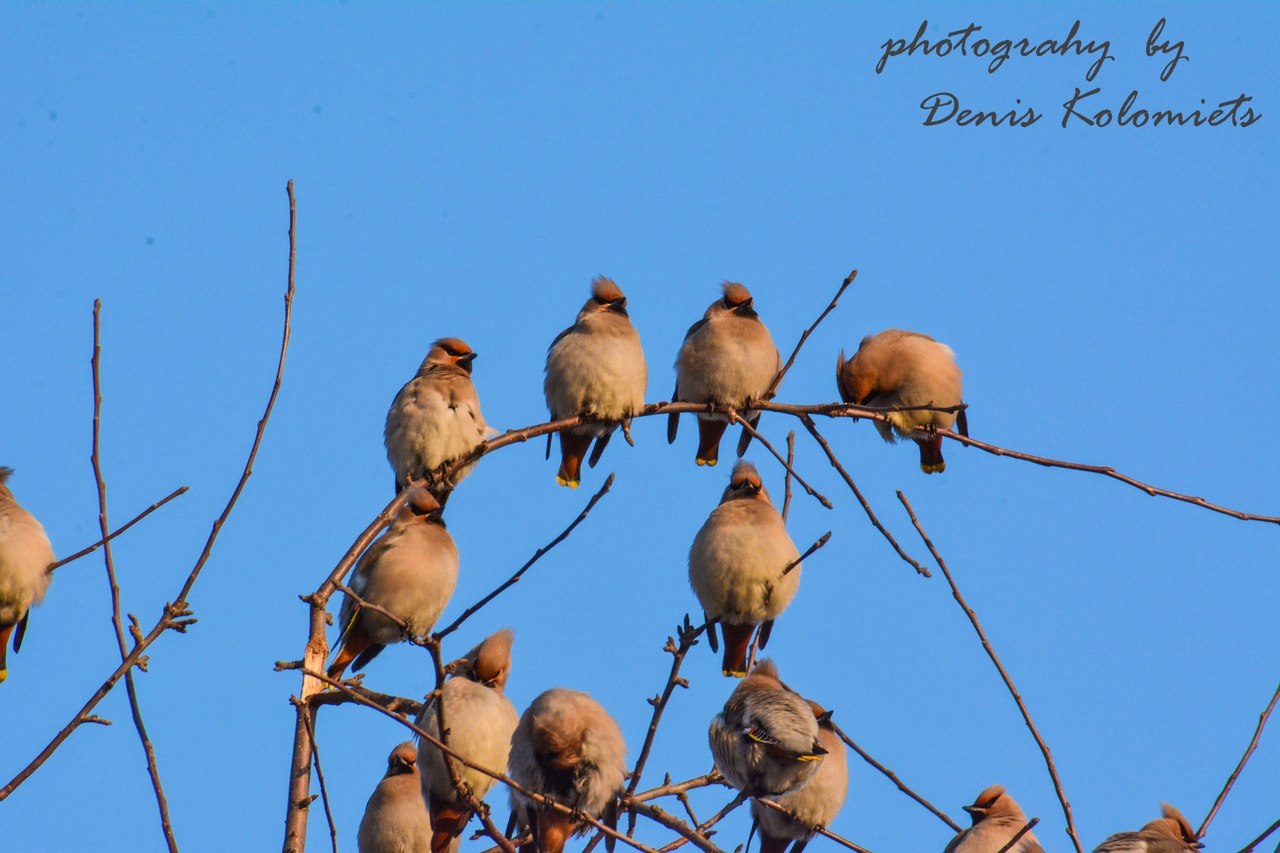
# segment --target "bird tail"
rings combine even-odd
[[[372,639],[360,626],[354,615],[344,630],[340,640],[341,645],[333,662],[327,670],[328,677],[335,680],[340,679],[347,666],[355,659],[354,671],[358,671],[384,647],[372,643]]]
[[[715,466],[718,461],[719,443],[728,425],[727,421],[706,419],[700,417],[698,421],[699,427],[699,446],[697,451],[696,460],[697,465]]]
[[[721,622],[720,626],[724,636],[724,651],[722,661],[722,671],[725,676],[740,678],[746,676],[747,666],[747,661],[751,639],[755,626],[749,624],[745,625],[738,625]]]
[[[560,440],[562,459],[556,479],[558,484],[572,488],[577,488],[580,482],[580,474],[582,462],[591,443],[591,435],[579,436],[567,430],[560,432]]]
[[[3,683],[7,676],[7,650],[8,642],[14,626],[10,625],[0,630],[0,683]]]
[[[566,842],[576,828],[576,821],[572,816],[548,809],[539,809],[536,815],[534,830],[538,853],[563,853]]]
[[[920,467],[925,474],[939,473],[945,470],[945,463],[942,453],[942,437],[937,434],[925,439],[915,439],[920,449]]]
[[[438,800],[434,796],[430,798],[429,808],[432,831],[431,848],[432,853],[445,853],[455,846],[454,841],[463,831],[472,814],[469,808]]]

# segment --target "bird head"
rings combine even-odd
[[[739,499],[761,500],[770,504],[769,496],[763,485],[759,474],[755,466],[744,460],[740,460],[735,466],[728,486],[722,495],[721,503]]]
[[[584,305],[579,314],[579,319],[601,312],[611,312],[625,317],[629,314],[626,309],[627,299],[625,295],[613,280],[604,276],[597,276],[592,283],[592,296]]]
[[[472,370],[472,363],[477,355],[465,342],[457,338],[447,337],[435,341],[424,362],[424,367],[432,365],[456,365],[470,374]]]
[[[399,744],[393,749],[388,758],[388,767],[385,777],[389,777],[397,775],[416,773],[417,748],[412,743],[407,741]]]

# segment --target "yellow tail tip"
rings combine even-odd
[[[569,481],[558,475],[557,474],[556,481],[558,485],[575,489],[579,487],[580,481],[577,480]]]
[[[0,669],[0,683],[3,683],[7,679],[8,673],[7,668],[5,669]]]
[[[745,670],[740,670],[722,669],[722,673],[725,677],[742,678],[747,674]]]
[[[946,466],[945,462],[941,462],[936,464],[930,464],[920,463],[921,470],[926,474],[940,473],[946,470]]]
[[[697,466],[705,466],[712,467],[716,466],[718,460],[715,459],[709,460],[699,457],[695,459]]]

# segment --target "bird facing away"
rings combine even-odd
[[[503,693],[509,672],[513,633],[509,628],[493,634],[469,652],[442,689],[443,714],[447,733],[447,746],[483,767],[499,773],[506,768],[512,736],[518,721],[516,709]],[[432,830],[431,852],[457,851],[461,834],[472,814],[470,807],[454,786],[440,750],[423,741],[420,745],[421,798],[428,803]],[[460,781],[468,785],[477,801],[482,799],[494,783],[493,778],[470,768],[455,760],[452,764]],[[439,727],[434,699],[425,705],[417,721],[418,726],[439,739]]]
[[[753,797],[778,798],[804,786],[815,774],[828,750],[820,744],[818,723],[809,704],[797,694],[785,688],[779,680],[777,669],[771,660],[766,659],[757,663],[752,672],[741,681],[726,702],[722,711],[713,718],[709,730],[709,741],[715,764],[730,785]]]
[[[477,356],[466,343],[456,338],[442,338],[435,341],[415,375],[395,396],[387,415],[383,436],[388,458],[394,473],[397,493],[413,479],[427,478],[436,497],[446,500],[448,492],[470,473],[473,463],[436,482],[436,470],[446,462],[462,457],[486,439],[487,430],[471,375],[473,361]]]
[[[575,488],[579,485],[581,463],[593,438],[596,442],[588,464],[594,467],[620,421],[625,423],[642,410],[647,382],[647,370],[639,337],[628,316],[626,296],[611,279],[601,276],[593,280],[591,296],[577,315],[576,323],[557,335],[548,350],[545,371],[544,392],[552,421],[581,415],[590,416],[599,420],[559,433],[562,459],[556,479],[559,484]],[[551,438],[548,434],[547,452],[549,457]]]
[[[1022,810],[1001,785],[992,785],[981,792],[972,805],[963,807],[972,819],[972,826],[956,835],[945,849],[943,853],[999,853],[1028,821]],[[1032,832],[1028,831],[1009,849],[1009,853],[1044,853],[1043,849]]]
[[[421,636],[429,632],[452,596],[458,575],[459,560],[456,545],[443,524],[439,503],[426,489],[414,488],[409,491],[406,503],[386,532],[368,548],[360,558],[350,583],[351,590],[365,602],[380,607],[405,622],[410,635]],[[404,639],[402,629],[383,613],[362,606],[351,596],[345,594],[339,617],[341,647],[327,673],[332,680],[340,678],[347,665],[353,661],[352,670],[357,673],[387,645]]]
[[[625,777],[626,746],[618,725],[599,703],[584,693],[556,687],[541,694],[523,713],[512,739],[508,774],[522,786],[567,807],[598,819],[604,813],[606,823],[616,823],[616,795]],[[533,831],[533,843],[521,848],[522,853],[561,853],[569,836],[584,829],[573,816],[539,805],[513,788],[511,794],[512,806],[520,824],[528,823]]]
[[[1181,812],[1170,804],[1161,804],[1162,817],[1145,824],[1138,832],[1124,832],[1110,836],[1094,849],[1094,853],[1185,853],[1197,850],[1204,846],[1197,838],[1195,831]]]
[[[783,573],[800,556],[777,509],[772,504],[755,467],[744,460],[738,462],[720,502],[694,538],[689,555],[689,579],[708,619],[717,620],[724,636],[722,672],[727,676],[745,676],[752,633],[760,625],[760,649],[766,646],[775,619],[784,611],[797,592],[802,567],[798,562],[790,572]],[[708,626],[708,639],[714,652],[716,648],[715,625]]]
[[[411,742],[405,742],[395,746],[388,759],[388,769],[368,801],[358,832],[358,853],[431,853],[431,829],[427,811],[419,786],[416,749]]]
[[[702,318],[688,330],[675,363],[677,378],[672,400],[734,407],[755,429],[761,413],[750,411],[748,404],[765,398],[781,366],[780,356],[767,328],[760,320],[753,306],[753,298],[747,288],[738,283],[726,282],[723,286],[723,297],[710,305]],[[696,456],[696,464],[714,466],[718,460],[719,443],[729,419],[723,414],[698,413],[699,445]],[[668,421],[668,442],[674,442],[678,426],[678,414],[670,414]],[[738,447],[738,457],[743,454],[751,438],[745,428]]]
[[[753,800],[752,813],[761,833],[760,853],[786,853],[789,843],[796,842],[790,853],[801,853],[815,832],[815,827],[826,827],[834,820],[845,800],[849,782],[847,758],[843,743],[830,721],[831,714],[815,702],[807,701],[819,725],[818,742],[826,752],[812,778],[800,788],[773,801],[790,812],[790,817]]]
[[[864,337],[855,355],[847,360],[842,349],[837,362],[837,385],[843,402],[870,407],[956,406],[962,403],[962,374],[949,347],[924,334],[895,329]],[[959,421],[959,433],[968,436],[967,417],[963,409],[959,413],[918,410],[886,413],[890,423],[875,421],[875,427],[885,441],[893,443],[896,437],[912,438],[920,447],[920,468],[927,474],[945,471],[941,437],[934,432],[938,429],[949,429]]]
[[[7,678],[7,645],[12,634],[15,653],[20,649],[28,621],[30,608],[43,599],[52,577],[46,570],[55,560],[51,545],[41,524],[27,511],[20,506],[6,484],[14,469],[0,467],[0,684]]]

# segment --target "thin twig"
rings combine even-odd
[[[870,853],[872,852],[843,837],[832,832],[825,827],[817,827],[813,829],[815,833],[826,837],[851,850],[857,851],[857,853]],[[755,798],[755,802],[766,808],[776,811],[795,821],[795,816],[783,806],[775,801],[763,798]]]
[[[744,430],[759,442],[782,464],[789,474],[807,493],[813,497],[827,509],[833,509],[833,505],[830,500],[816,490],[796,472],[790,463],[744,418],[735,409],[731,408],[727,412],[731,422],[740,424]]]
[[[635,800],[646,801],[666,796],[679,796],[684,794],[688,791],[715,785],[728,786],[726,782],[718,770],[714,769],[711,772],[680,783],[672,783],[668,780],[662,785],[634,795]]]
[[[50,573],[65,565],[91,553],[101,547],[107,542],[119,536],[147,516],[165,504],[188,491],[190,487],[183,485],[166,496],[148,507],[124,525],[112,532],[106,537],[68,556],[54,562],[46,569],[46,573]]]
[[[100,428],[102,399],[101,388],[101,299],[95,299],[92,312],[93,348],[91,359],[92,389],[93,393],[91,466],[94,474],[99,508],[99,525],[102,536],[105,569],[109,586],[112,624],[122,662],[129,654],[122,620],[120,590],[110,541],[111,537],[107,514],[106,485],[101,462]],[[133,722],[141,743],[148,772],[157,803],[162,832],[169,853],[178,853],[178,846],[172,828],[168,805],[158,767],[158,762],[142,716],[132,669],[125,672],[126,688]]]
[[[861,491],[816,427],[811,417],[805,415],[800,418],[806,429],[817,442],[824,452],[833,468],[838,472],[861,506],[872,524],[882,535],[902,560],[909,564],[921,575],[927,578],[931,576],[931,572],[919,562],[907,554],[892,535],[879,520]]]
[[[1013,835],[996,853],[1007,853],[1012,850],[1022,837],[1032,830],[1039,822],[1039,817],[1033,817],[1021,827],[1018,832]]]
[[[978,635],[985,651],[997,669],[1043,756],[1066,820],[1066,831],[1078,853],[1084,853],[1075,829],[1071,808],[1064,791],[1049,749],[1034,723],[1024,702],[1012,680],[988,639],[974,611],[966,602],[945,562],[920,523],[909,501],[901,491],[897,491],[896,495],[906,510],[913,525],[949,584],[954,598],[962,608]]]
[[[765,395],[765,399],[771,398],[776,392],[786,374],[792,366],[802,347],[809,337],[823,320],[836,308],[838,301],[848,287],[853,283],[858,273],[858,269],[853,269],[841,284],[831,302],[812,324],[803,332],[791,354],[772,382],[768,391]]]
[[[933,805],[927,800],[905,785],[893,771],[879,762],[855,742],[833,721],[828,720],[832,729],[842,741],[865,761],[889,779],[902,792],[932,813],[956,832],[962,831],[961,827],[944,812]]]
[[[707,853],[726,853],[703,833],[690,827],[683,821],[655,805],[637,800],[628,794],[623,794],[621,807],[629,811],[633,818],[637,814],[645,816],[659,824],[678,833],[691,844]]]
[[[788,574],[815,552],[825,546],[832,536],[832,531],[827,531],[817,540],[802,554],[786,566],[782,572],[783,576]]]
[[[795,433],[793,429],[787,433],[787,454],[786,473],[784,479],[784,500],[781,515],[785,523],[787,519],[792,498],[792,472],[794,464],[795,438]]]
[[[312,758],[318,780],[323,808],[329,828],[333,853],[337,853],[338,847],[336,826],[331,809],[325,777],[322,770],[319,752],[318,741],[316,737],[313,718],[309,715],[304,718],[312,746]]]
[[[167,630],[184,632],[193,621],[186,599],[208,559],[218,535],[234,507],[249,477],[268,422],[281,386],[290,335],[291,312],[294,293],[293,260],[293,211],[292,181],[288,186],[291,212],[289,284],[285,294],[285,306],[282,339],[274,383],[262,417],[259,421],[254,441],[238,483],[223,511],[215,522],[200,556],[185,581],[176,600],[164,606],[161,616],[150,631],[140,638],[136,637],[132,651],[100,686],[72,719],[31,762],[0,790],[0,802],[6,798],[39,768],[78,727],[87,721],[96,706],[125,674],[144,656],[144,652]]]
[[[506,590],[519,581],[526,571],[542,557],[570,535],[575,528],[584,520],[599,500],[610,491],[616,476],[611,472],[602,487],[595,493],[581,512],[563,531],[546,545],[538,549],[526,563],[502,584],[479,601],[466,609],[454,622],[434,635],[437,640],[441,640],[451,634],[476,612]]]
[[[1250,842],[1237,853],[1250,853],[1280,827],[1280,818],[1272,824],[1260,835]]]
[[[1276,690],[1266,708],[1260,715],[1257,727],[1249,744],[1237,765],[1230,775],[1196,834],[1197,839],[1203,838],[1210,824],[1257,746],[1263,730],[1280,697],[1280,684]]]

